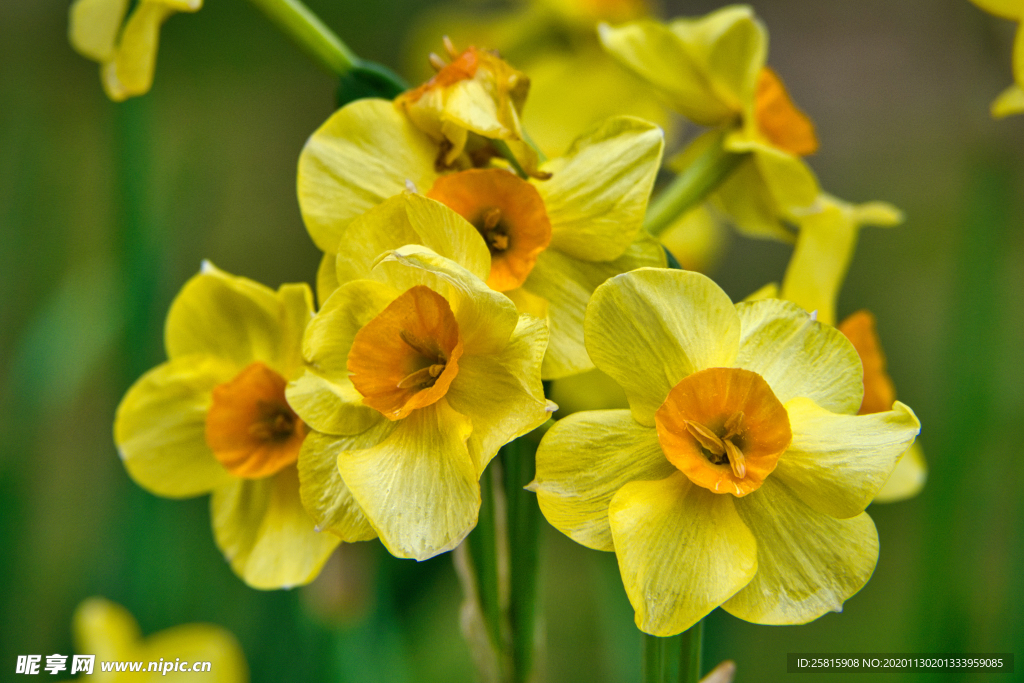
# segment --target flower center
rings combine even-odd
[[[743,496],[757,489],[774,469],[780,456],[789,446],[792,436],[787,412],[764,379],[756,373],[736,368],[711,368],[691,374],[675,386],[654,416],[660,443],[667,459],[696,484],[717,493]]]
[[[212,404],[207,414],[205,428],[205,440],[219,462],[234,476],[255,479],[267,477],[296,462],[307,428],[285,401],[286,379],[259,361],[250,364],[233,379],[214,388]]]
[[[547,247],[551,239],[551,225],[542,198],[533,185],[502,169],[472,169],[439,177],[426,196],[445,204],[458,213],[477,228],[489,248],[492,259],[488,285],[498,291],[509,291],[522,285],[532,270],[540,253]]]
[[[775,147],[798,156],[813,154],[819,148],[813,124],[807,115],[798,109],[790,98],[780,78],[769,67],[764,67],[759,74],[756,87],[755,104],[755,116],[759,129]]]
[[[363,402],[379,411],[392,421],[404,418],[414,410],[432,404],[444,396],[458,372],[458,360],[464,352],[458,326],[447,300],[426,286],[418,285],[403,293],[356,334],[346,362],[353,384],[363,397]]]

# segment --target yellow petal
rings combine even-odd
[[[563,154],[580,131],[590,130],[612,115],[636,116],[660,126],[671,137],[678,124],[646,82],[624,69],[596,45],[581,45],[572,52],[551,51],[533,56],[527,67],[531,81],[529,106],[525,108],[523,122],[530,136],[545,153],[552,158]]]
[[[913,412],[902,403],[896,402],[891,411],[860,415],[838,415],[822,409],[808,399],[798,397],[785,405],[793,432],[793,440],[789,448],[780,459],[773,475],[779,478],[805,503],[817,511],[841,518],[852,517],[862,512],[877,495],[895,468],[898,460],[913,442],[920,429],[920,424]]]
[[[1019,9],[1020,15],[1021,23],[1018,27],[1014,41],[1012,57],[1012,69],[1015,81],[1018,89],[1024,87],[1024,5]]]
[[[378,425],[361,434],[348,438],[311,432],[304,441],[298,464],[301,498],[305,508],[315,522],[317,530],[333,532],[345,542],[355,542],[373,539],[377,534],[369,523],[338,471],[338,455],[343,451],[354,448],[365,448],[377,444],[394,429],[394,424],[382,419]]]
[[[408,121],[388,100],[364,99],[352,103],[336,112],[310,137],[299,158],[298,191],[301,212],[310,235],[320,249],[327,252],[337,252],[344,229],[352,220],[389,197],[406,191],[408,180],[420,191],[426,191],[435,180],[434,162],[437,152],[435,144]]]
[[[991,115],[995,118],[1003,118],[1010,115],[1024,113],[1024,88],[1017,84],[1013,84],[1003,91],[995,101],[991,104]]]
[[[756,493],[735,501],[737,511],[756,539],[758,568],[753,580],[722,607],[741,619],[761,624],[802,624],[817,618],[830,611],[840,611],[843,602],[862,588],[873,572],[878,556],[878,539],[874,524],[866,513],[842,520],[815,511],[804,503],[776,477],[770,477]]]
[[[857,241],[859,226],[852,221],[838,205],[828,205],[800,220],[800,231],[782,283],[781,298],[795,302],[809,312],[817,311],[817,319],[825,324],[832,325],[836,323],[835,304]]]
[[[306,373],[292,382],[286,390],[287,401],[305,423],[317,431],[333,434],[358,434],[381,420],[383,416],[377,411],[362,404],[362,397],[352,385],[346,361],[354,339],[359,330],[377,316],[400,293],[390,287],[373,281],[359,280],[343,284],[328,299],[321,310],[308,326],[303,343],[303,354],[308,366]]]
[[[128,7],[128,0],[75,0],[70,9],[69,18],[69,39],[73,48],[84,56],[98,62],[106,62],[111,60],[115,54],[117,36]]]
[[[521,290],[547,302],[547,318],[551,331],[551,337],[544,362],[543,379],[559,379],[594,368],[583,341],[583,324],[586,307],[595,289],[610,277],[642,267],[665,267],[665,254],[658,242],[647,234],[642,232],[622,255],[613,261],[601,262],[581,261],[551,248],[540,255],[536,266]]]
[[[651,20],[640,20],[615,28],[603,24],[599,25],[599,36],[607,52],[625,67],[653,85],[667,100],[669,106],[700,125],[715,126],[734,117],[739,111],[731,103],[722,101],[714,91],[700,62],[695,59],[687,45],[665,25]]]
[[[914,497],[923,489],[927,476],[927,465],[919,442],[915,441],[902,457],[889,478],[876,497],[874,502],[883,503],[896,502]]]
[[[770,144],[750,135],[744,131],[737,131],[725,137],[723,148],[736,153],[750,152],[757,169],[758,175],[767,190],[777,214],[784,215],[812,205],[820,191],[816,177],[807,164],[799,157],[777,148]]]
[[[409,245],[381,256],[372,274],[374,278],[389,283],[401,291],[417,285],[425,285],[448,300],[458,324],[466,355],[486,355],[498,353],[507,343],[519,320],[515,306],[507,297],[489,288],[485,282],[458,264],[418,245]]]
[[[787,403],[794,398],[807,397],[826,410],[836,413],[856,414],[863,398],[862,365],[854,347],[844,335],[833,327],[814,321],[808,313],[793,303],[776,299],[767,299],[736,305],[742,324],[742,334],[736,366],[753,371],[763,376],[781,402]]]
[[[836,325],[835,304],[857,241],[859,230],[862,225],[892,226],[902,221],[902,214],[894,207],[883,202],[871,202],[859,205],[851,205],[824,194],[819,196],[816,210],[798,217],[799,231],[795,248],[782,283],[781,298],[795,302],[809,312],[817,311],[817,319],[825,324]]]
[[[198,673],[209,683],[247,683],[249,679],[249,670],[239,643],[231,633],[220,627],[210,624],[186,624],[172,627],[154,634],[143,641],[132,660],[148,662],[156,662],[172,653],[175,659],[181,658],[182,666],[195,666],[200,663],[209,663],[209,669],[177,673],[178,680],[186,680]],[[165,675],[162,670],[159,678],[152,674],[151,681],[175,681],[175,672]],[[173,662],[165,661],[165,665]]]
[[[208,492],[230,481],[231,477],[216,459],[206,443],[205,436],[206,415],[212,400],[213,387],[234,378],[235,368],[214,358],[198,355],[178,358],[160,365],[143,375],[127,392],[117,409],[114,425],[114,438],[126,469],[135,482],[156,495],[176,498],[193,496]]]
[[[732,496],[717,495],[690,483],[682,473],[677,472],[660,481],[637,481],[624,485],[611,501],[609,516],[620,572],[630,601],[634,608],[637,627],[646,633],[658,636],[676,635],[689,628],[747,584],[758,570],[758,551],[754,537],[737,514]]]
[[[631,481],[664,479],[677,470],[664,458],[655,429],[641,425],[634,421],[626,409],[576,413],[560,420],[545,434],[537,451],[536,478],[529,488],[536,491],[540,508],[550,524],[580,544],[596,550],[614,551],[608,513],[609,505],[614,495],[622,486]]]
[[[85,600],[76,608],[73,618],[73,627],[74,639],[77,651],[81,653],[95,654],[98,660],[117,660],[129,656],[134,650],[141,638],[141,631],[137,622],[130,612],[122,606],[100,597],[93,597]]]
[[[753,99],[757,79],[766,59],[768,40],[767,30],[754,15],[751,8],[743,5],[733,5],[722,8],[696,20],[678,19],[670,23],[671,30],[687,44],[691,55],[695,55],[708,79],[712,89],[719,99],[735,110],[740,109]]]
[[[316,281],[316,286],[317,300],[322,308],[327,299],[340,284],[336,272],[336,265],[337,255],[333,253],[325,253],[322,258],[317,270]]]
[[[301,338],[313,311],[312,293],[306,284],[283,285],[277,292],[249,279],[229,275],[205,263],[203,271],[189,280],[172,303],[167,319],[165,340],[168,356],[172,359],[193,353],[207,354],[234,364],[239,371],[255,360],[261,361],[287,379],[292,378],[302,371]]]
[[[1024,3],[1019,0],[971,0],[975,5],[988,12],[1001,17],[1012,20],[1019,20],[1024,19]]]
[[[654,413],[666,398],[670,390],[684,377],[702,368],[732,366],[738,348],[740,331],[740,321],[735,308],[725,293],[707,277],[693,272],[657,269],[641,269],[612,278],[596,289],[588,307],[585,323],[586,348],[595,365],[618,382],[626,391],[634,419],[646,426],[654,426]]]
[[[722,220],[710,211],[708,203],[704,203],[678,216],[658,238],[677,260],[683,269],[707,273],[719,263],[728,243],[730,236]]]
[[[547,343],[548,331],[544,321],[523,315],[505,348],[495,355],[463,355],[459,361],[459,374],[452,383],[446,396],[451,408],[470,419],[473,427],[468,446],[479,476],[501,446],[543,424],[549,417],[540,374],[541,363]]]
[[[596,368],[586,372],[566,377],[552,382],[548,394],[549,398],[559,406],[557,414],[559,418],[585,410],[628,409],[629,405],[624,390],[611,378]]]
[[[179,658],[184,666],[208,662],[210,667],[205,678],[216,683],[244,683],[248,681],[248,669],[242,651],[235,637],[223,628],[210,624],[186,624],[172,627],[143,639],[135,619],[124,607],[100,597],[85,599],[76,609],[73,620],[74,642],[77,651],[96,655],[96,659],[102,661],[132,661],[157,662],[170,654],[177,658],[166,662],[173,666]],[[158,670],[146,676],[133,676],[137,680],[162,681],[168,673]],[[173,673],[165,680],[184,680],[190,673]],[[96,680],[112,680],[95,666]]]
[[[340,539],[333,534],[316,531],[314,522],[304,509],[300,500],[298,470],[292,465],[269,477],[258,480],[235,479],[227,485],[215,490],[211,498],[211,515],[216,543],[237,575],[253,588],[262,589],[288,588],[307,583],[315,578]]]
[[[175,11],[166,5],[154,2],[141,2],[132,13],[125,24],[113,61],[104,64],[101,70],[102,82],[110,100],[119,101],[148,92],[152,84],[158,47],[161,24]]]
[[[338,465],[341,476],[384,544],[393,555],[424,560],[451,549],[460,543],[476,524],[480,503],[480,491],[477,470],[466,443],[472,429],[470,419],[455,412],[444,398],[436,403],[418,410],[396,423],[396,428],[379,444],[365,449],[345,451],[339,454]]]
[[[620,257],[633,241],[643,222],[649,196],[661,162],[663,135],[660,129],[648,122],[628,117],[616,117],[608,120],[595,130],[576,140],[565,156],[542,165],[541,170],[552,173],[552,178],[534,183],[543,198],[552,227],[551,247],[577,259],[589,261],[607,261]]]
[[[485,242],[476,228],[447,206],[422,196],[409,193],[402,194],[389,199],[355,220],[344,230],[336,263],[336,279],[341,282],[367,277],[380,254],[407,244],[423,245],[441,256],[453,260],[481,279],[487,280],[491,267],[491,257]]]
[[[711,196],[712,202],[733,224],[739,231],[752,237],[773,239],[784,242],[793,242],[793,235],[783,222],[783,215],[761,173],[755,159],[751,155],[739,162],[735,169],[722,182]]]

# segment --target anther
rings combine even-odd
[[[396,386],[401,389],[414,388],[416,387],[425,388],[433,386],[437,377],[441,375],[445,368],[445,364],[433,364],[410,374],[401,380]]]
[[[688,432],[708,451],[717,456],[722,455],[726,453],[726,448],[721,439],[705,426],[697,422],[690,420],[684,420]]]
[[[500,221],[502,217],[502,213],[500,209],[496,207],[494,207],[485,211],[483,218],[485,230],[492,230]]]
[[[741,479],[745,477],[746,472],[745,461],[745,457],[740,449],[729,440],[725,440],[724,442],[732,472],[736,478]]]
[[[740,410],[739,412],[732,414],[725,422],[723,427],[725,431],[722,437],[724,440],[740,434],[743,430],[743,425],[744,413]]]
[[[445,68],[447,64],[440,56],[435,53],[431,52],[428,57],[429,63],[434,70],[439,72]]]
[[[451,58],[455,58],[458,57],[459,53],[449,36],[445,35],[442,39],[445,49]]]

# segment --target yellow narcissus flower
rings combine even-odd
[[[729,6],[698,19],[676,19],[667,25],[651,20],[641,20],[615,28],[603,25],[599,31],[606,50],[658,90],[672,107],[697,124],[715,129],[697,138],[671,165],[683,169],[711,145],[721,145],[728,153],[749,154],[711,196],[740,229],[750,234],[792,240],[782,222],[792,211],[811,205],[819,192],[816,177],[800,157],[815,152],[818,145],[812,122],[792,103],[780,78],[765,65],[768,38],[766,30],[748,6]]]
[[[308,371],[287,387],[288,402],[312,431],[307,437],[298,461],[303,501],[321,529],[327,529],[349,542],[379,537],[393,555],[423,560],[456,547],[475,526],[481,503],[479,477],[501,446],[546,422],[549,410],[541,385],[540,368],[548,336],[543,320],[518,313],[512,301],[485,284],[491,266],[487,248],[472,229],[452,230],[452,223],[464,221],[453,212],[427,198],[398,197],[366,214],[352,226],[353,239],[337,259],[336,286],[307,330],[302,348]],[[380,253],[377,248],[396,234],[407,235],[459,260],[451,260],[424,246],[410,245]]]
[[[440,146],[434,162],[439,170],[453,167],[472,141],[470,153],[482,154],[485,160],[494,153],[482,140],[470,140],[471,133],[488,140],[499,140],[507,143],[515,158],[530,175],[537,175],[537,154],[526,141],[520,123],[520,115],[528,93],[530,82],[526,75],[512,67],[495,54],[472,46],[459,54],[450,41],[446,41],[446,49],[452,61],[448,64],[435,54],[430,61],[439,72],[427,82],[398,96],[394,101],[395,106],[406,114],[412,123]]]
[[[885,358],[876,332],[874,317],[866,311],[855,313],[837,325],[835,310],[839,292],[853,254],[861,227],[865,225],[894,226],[903,220],[900,210],[884,202],[871,202],[853,205],[823,194],[816,204],[817,210],[805,214],[797,219],[800,229],[795,249],[788,265],[779,296],[815,313],[820,322],[835,326],[849,338],[858,352],[864,368],[865,397],[859,413],[864,414],[889,410],[896,398],[894,385],[885,368]],[[915,441],[877,497],[877,502],[892,502],[912,497],[923,488],[927,474],[927,466],[919,443]]]
[[[82,602],[75,611],[73,622],[74,643],[78,653],[95,655],[91,676],[78,679],[107,683],[123,681],[157,681],[166,682],[194,680],[197,676],[212,683],[246,683],[249,679],[248,667],[238,642],[230,632],[219,626],[198,623],[179,625],[143,638],[138,623],[124,607],[102,598],[94,597]],[[103,672],[99,662],[144,662],[142,672]],[[162,665],[158,671],[146,671],[151,661]],[[203,670],[190,671],[198,663]],[[209,663],[209,669],[204,668],[203,663]],[[190,668],[182,671],[182,665]]]
[[[196,12],[202,7],[202,0],[140,0],[125,22],[130,0],[75,0],[70,9],[69,38],[72,45],[80,54],[101,64],[101,79],[105,92],[111,100],[119,101],[147,93],[152,85],[161,24],[175,12]]]
[[[302,373],[301,339],[313,311],[311,290],[304,284],[283,285],[277,292],[248,279],[231,276],[205,263],[202,272],[191,279],[173,301],[164,330],[168,361],[145,374],[127,392],[116,412],[114,437],[128,474],[143,488],[163,497],[182,498],[211,493],[211,518],[216,542],[236,573],[250,586],[262,589],[288,587],[311,582],[339,541],[333,535],[317,533],[300,500],[297,459],[307,428],[285,401],[285,385]]]
[[[990,13],[1019,23],[1014,42],[1012,60],[1012,67],[1015,83],[1002,92],[991,105],[991,112],[993,117],[1000,118],[1013,114],[1024,113],[1024,0],[970,0],[977,6]]]
[[[801,624],[841,607],[871,577],[879,553],[874,524],[865,511],[920,428],[912,410],[898,402],[887,412],[857,416],[863,393],[861,363],[852,345],[837,329],[817,322],[793,303],[772,299],[734,305],[710,279],[692,272],[645,269],[614,277],[595,291],[585,319],[587,347],[599,369],[613,377],[625,390],[631,409],[576,413],[556,423],[543,438],[537,454],[536,490],[542,512],[554,526],[588,548],[615,552],[639,629],[658,637],[681,633],[718,606],[743,619],[762,624]]]
[[[663,143],[661,131],[651,123],[628,117],[613,118],[581,138],[562,157],[546,161],[539,169],[551,175],[549,179],[524,181],[502,168],[471,169],[441,175],[435,169],[432,141],[385,101],[368,99],[355,102],[336,112],[309,140],[300,157],[298,181],[299,203],[306,226],[316,245],[326,253],[321,273],[333,271],[330,262],[359,241],[346,232],[355,218],[390,197],[415,189],[455,210],[467,220],[479,244],[490,252],[490,269],[483,279],[513,299],[523,312],[548,319],[552,334],[544,364],[544,379],[566,376],[592,368],[582,341],[582,319],[591,291],[610,276],[644,266],[664,266],[666,257],[658,244],[641,230],[648,199],[660,162]]]

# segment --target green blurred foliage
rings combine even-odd
[[[75,605],[89,595],[104,595],[129,607],[147,634],[185,621],[215,621],[239,635],[256,681],[397,681],[472,680],[472,664],[457,623],[461,595],[448,556],[420,564],[392,559],[375,542],[348,547],[314,587],[278,592],[250,591],[233,576],[212,542],[206,500],[174,501],[155,498],[128,480],[109,436],[115,406],[129,383],[163,358],[161,325],[170,300],[203,259],[270,285],[314,279],[319,254],[304,231],[295,198],[295,166],[303,142],[332,110],[336,86],[244,2],[211,2],[199,14],[173,16],[163,30],[154,90],[139,101],[113,105],[102,94],[95,67],[66,44],[66,2],[8,0],[0,5],[0,451],[0,667],[13,667],[16,654],[71,653],[70,620]],[[768,0],[753,3],[771,33],[770,62],[817,125],[823,149],[811,162],[827,190],[849,201],[885,199],[905,210],[909,220],[898,229],[864,231],[840,304],[840,316],[865,307],[875,311],[899,394],[921,417],[931,477],[916,500],[871,507],[883,546],[875,577],[843,610],[803,627],[771,628],[747,624],[717,610],[707,621],[705,662],[736,659],[741,680],[783,680],[786,652],[1012,652],[1024,636],[1024,595],[1018,569],[1024,565],[1024,473],[1018,441],[1024,418],[1024,191],[1024,117],[989,120],[988,103],[1008,82],[1012,27],[965,2]],[[541,656],[550,681],[638,681],[640,640],[611,555],[589,551],[548,529],[541,565],[548,648]],[[310,1],[309,5],[363,57],[399,67],[404,37],[427,4],[406,0],[377,4]],[[715,277],[735,299],[781,277],[789,247],[735,238]],[[701,14],[718,6],[704,1],[673,4],[674,13]],[[985,675],[913,674],[910,680],[989,680]]]

